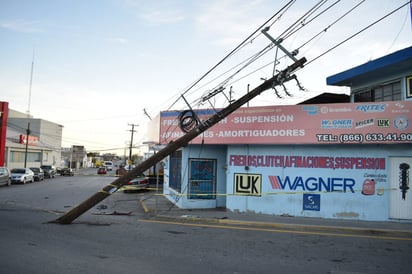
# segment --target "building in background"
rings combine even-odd
[[[62,148],[61,153],[62,160],[61,165],[61,167],[68,167],[74,169],[79,169],[89,167],[92,165],[88,163],[87,154],[87,153],[84,146],[75,146],[75,145],[69,148]]]
[[[26,161],[27,167],[39,167],[42,165],[53,165],[59,168],[61,161],[61,154],[62,134],[63,126],[46,120],[34,118],[24,113],[9,109],[6,138],[5,159],[5,165],[10,168],[23,167]],[[27,159],[26,156],[26,147],[27,149]]]

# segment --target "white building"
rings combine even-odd
[[[9,113],[7,125],[5,161],[7,166],[11,169],[17,167],[23,167],[26,160],[27,167],[38,167],[41,165],[55,165],[56,167],[60,166],[61,160],[61,154],[62,132],[63,126],[46,120],[29,117],[24,113],[9,109]],[[27,131],[29,127],[30,133],[27,143]],[[26,143],[27,145],[27,159],[26,156]]]

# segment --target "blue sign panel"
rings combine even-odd
[[[303,194],[303,210],[309,210],[316,211],[320,211],[320,194]]]

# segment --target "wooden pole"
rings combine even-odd
[[[307,59],[302,58],[260,85],[231,104],[217,113],[208,118],[207,120],[203,121],[196,127],[178,139],[172,142],[152,156],[138,165],[132,170],[105,187],[80,204],[73,208],[57,219],[49,222],[51,223],[69,224],[91,208],[115,192],[130,180],[136,177],[178,149],[185,146],[196,137],[232,113],[246,103],[264,91],[289,80],[291,73],[300,67],[302,68]]]

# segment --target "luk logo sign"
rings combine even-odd
[[[237,195],[244,195],[261,196],[262,176],[261,174],[247,174],[235,173],[234,176],[234,194]]]
[[[377,126],[380,127],[389,128],[390,126],[390,120],[388,119],[377,119]]]

